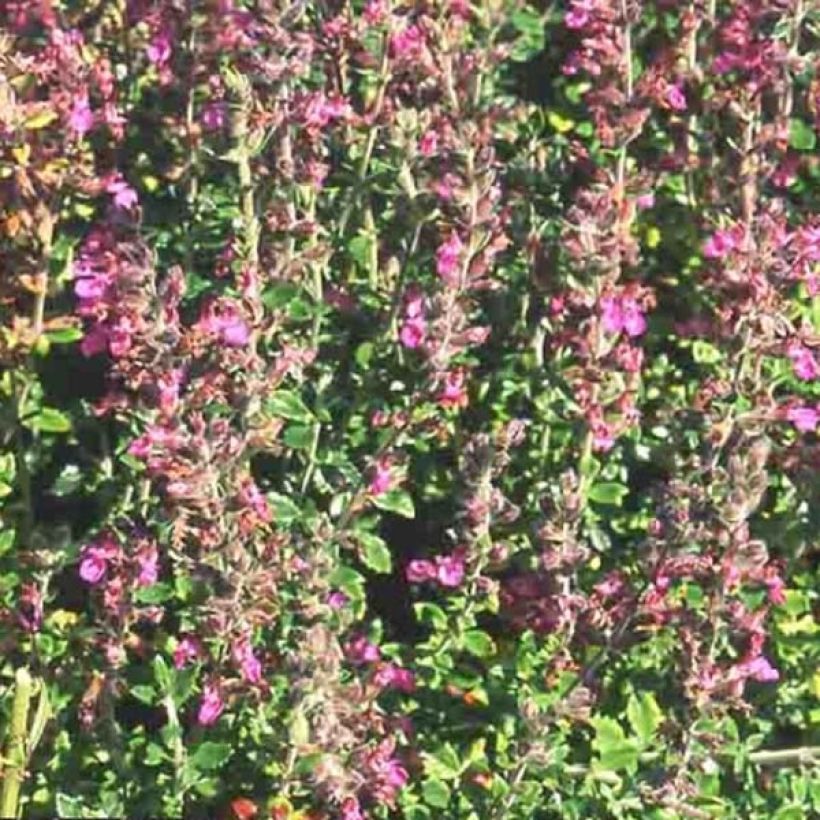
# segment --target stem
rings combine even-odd
[[[29,671],[24,667],[17,670],[15,677],[15,688],[9,733],[5,754],[2,789],[0,796],[0,816],[4,818],[17,818],[18,808],[21,785],[24,777],[27,758],[26,748],[28,717],[33,684]]]

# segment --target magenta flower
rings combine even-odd
[[[105,352],[108,348],[109,341],[107,331],[103,326],[97,325],[88,330],[85,334],[80,344],[80,350],[83,356],[87,358]]]
[[[812,381],[820,377],[820,368],[812,352],[802,344],[798,342],[794,342],[789,345],[788,351],[788,355],[792,362],[795,375],[799,378],[806,381]]]
[[[201,115],[201,119],[204,129],[211,131],[223,129],[227,121],[227,107],[225,103],[221,102],[212,102],[204,105]]]
[[[83,549],[79,572],[81,578],[89,584],[98,584],[106,574],[109,562],[119,557],[120,553],[119,545],[113,537],[107,534],[103,534]]]
[[[817,409],[807,406],[795,406],[788,409],[786,419],[791,422],[799,432],[805,433],[814,431],[817,427],[820,416]]]
[[[452,588],[458,587],[463,582],[465,574],[465,569],[463,560],[456,556],[437,557],[436,562],[436,577],[441,586]]]
[[[241,316],[238,308],[234,303],[223,301],[218,304],[212,303],[205,308],[197,326],[206,333],[218,336],[221,343],[228,347],[243,347],[248,343],[250,336],[250,328]]]
[[[646,329],[646,320],[636,300],[630,297],[605,297],[600,300],[603,328],[610,333],[616,334],[624,331],[627,335],[634,337],[642,335]]]
[[[235,663],[239,666],[245,680],[253,684],[257,684],[261,682],[262,678],[262,667],[261,663],[254,653],[253,649],[247,636],[238,640],[234,646],[233,651],[233,656]]]
[[[197,718],[198,723],[203,726],[208,726],[212,725],[217,721],[224,710],[225,705],[218,689],[214,684],[206,684],[204,688],[198,711]]]
[[[345,654],[350,662],[357,665],[379,662],[381,656],[379,648],[368,640],[365,636],[360,635],[351,639],[345,647]]]
[[[456,232],[452,232],[449,238],[444,243],[440,245],[436,253],[436,269],[439,276],[448,284],[453,286],[458,285],[459,271],[463,249],[463,244],[460,238]]]
[[[374,680],[377,685],[383,688],[393,688],[406,693],[412,693],[415,689],[415,677],[411,671],[392,663],[384,663],[377,671],[374,676]]]
[[[389,490],[393,482],[390,466],[386,460],[380,458],[375,467],[368,488],[371,495],[376,496],[383,494]]]
[[[444,384],[438,395],[438,402],[444,407],[465,407],[468,403],[468,398],[466,389],[464,372],[460,369],[446,374]]]
[[[90,108],[87,96],[82,96],[75,101],[71,112],[68,119],[69,128],[73,131],[78,138],[82,138],[87,133],[91,130],[94,124],[94,115]]]
[[[423,134],[419,142],[419,150],[422,155],[426,157],[429,157],[434,155],[437,149],[438,141],[438,135],[436,131],[432,130],[429,130]]]
[[[742,229],[737,227],[730,230],[722,229],[716,231],[706,242],[703,247],[703,253],[706,258],[715,259],[721,259],[725,257],[740,246],[740,241],[742,237]]]
[[[409,25],[403,30],[393,34],[390,39],[390,45],[393,56],[398,58],[417,59],[421,56],[421,52],[424,46],[425,39],[423,33],[419,27],[415,25]]]
[[[582,29],[588,24],[590,17],[590,12],[594,9],[594,4],[593,0],[572,0],[571,7],[564,17],[564,22],[567,28],[574,30]]]
[[[436,579],[436,568],[432,561],[416,559],[409,562],[406,569],[406,578],[411,583],[421,583]]]
[[[167,31],[163,31],[154,37],[146,49],[146,54],[150,62],[159,67],[165,66],[170,59],[172,51],[170,36]]]
[[[683,91],[678,85],[671,85],[666,89],[665,99],[670,108],[676,111],[685,111],[687,107],[687,101]]]
[[[130,187],[119,173],[109,180],[106,186],[106,191],[113,196],[114,205],[118,208],[128,210],[134,207],[138,202],[138,196],[136,191]]]
[[[201,648],[199,642],[195,639],[186,637],[178,642],[173,652],[173,661],[175,668],[182,669],[190,663],[198,659],[201,653]]]
[[[779,673],[763,655],[751,659],[743,662],[738,668],[742,675],[753,679],[760,682],[774,682],[780,679]]]
[[[157,582],[158,578],[158,552],[155,545],[149,545],[140,552],[137,556],[137,562],[139,570],[137,581],[137,586],[149,586]]]
[[[412,349],[416,349],[422,345],[425,339],[426,333],[426,323],[423,317],[415,317],[417,318],[406,319],[401,328],[399,334],[400,341],[405,348]]]

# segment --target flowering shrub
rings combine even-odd
[[[820,731],[817,570],[820,391],[820,168],[815,151],[820,120],[820,12],[807,0],[667,0],[275,2],[271,0],[0,0],[0,412],[0,695],[8,725],[0,815],[55,816],[366,818],[806,817],[820,811],[820,782],[811,773]]]

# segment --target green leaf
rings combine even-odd
[[[173,684],[173,678],[171,670],[164,659],[161,655],[156,655],[153,662],[154,678],[162,692],[170,692]]]
[[[366,234],[360,234],[352,239],[348,244],[348,251],[360,267],[367,268],[373,240],[371,236]]]
[[[360,554],[361,559],[368,568],[379,573],[389,573],[392,568],[392,558],[391,553],[384,540],[377,536],[370,533],[358,533],[357,536],[363,548]]]
[[[301,398],[296,392],[287,390],[281,390],[273,393],[266,403],[267,410],[274,415],[294,421],[303,422],[308,422],[313,421],[313,415]]]
[[[719,362],[722,358],[722,353],[717,347],[706,341],[698,339],[693,343],[692,348],[693,357],[695,362],[701,364],[713,364]]]
[[[415,516],[415,508],[412,498],[408,492],[400,489],[394,489],[374,497],[373,500],[374,505],[380,509],[390,512],[412,520]]]
[[[156,692],[153,686],[147,685],[137,685],[130,688],[131,695],[142,703],[151,706],[156,702]]]
[[[447,784],[437,779],[431,778],[425,780],[422,786],[422,792],[425,803],[436,808],[446,809],[450,803],[451,791]]]
[[[134,598],[138,603],[149,604],[160,604],[172,598],[174,594],[174,589],[171,584],[162,582],[139,588],[134,594]]]
[[[15,538],[15,529],[3,529],[0,533],[0,556],[2,556],[12,548]]]
[[[84,335],[82,329],[73,327],[68,327],[47,332],[46,335],[50,342],[54,344],[68,344],[82,339]]]
[[[631,694],[627,706],[627,717],[632,730],[645,744],[651,741],[663,719],[663,714],[652,692],[644,692],[639,695]]]
[[[634,771],[637,767],[639,756],[638,744],[632,740],[626,738],[623,729],[619,723],[612,718],[600,717],[591,721],[596,731],[592,743],[593,749],[598,752],[600,765],[603,769],[615,771],[621,769]]]
[[[42,432],[53,433],[62,433],[70,431],[72,426],[70,418],[59,410],[53,408],[43,407],[37,415],[27,420],[26,425],[32,429]]]
[[[588,493],[589,500],[601,504],[621,506],[623,500],[628,494],[628,488],[621,484],[612,482],[603,482],[592,486]]]
[[[816,134],[813,128],[803,120],[794,118],[790,122],[790,133],[789,142],[792,148],[803,151],[813,151],[816,145]]]
[[[447,624],[447,616],[443,609],[438,605],[430,602],[418,602],[414,604],[414,609],[416,616],[421,623],[432,625],[437,630],[442,630],[446,628]]]
[[[551,127],[560,134],[566,133],[572,130],[575,126],[575,121],[568,117],[565,117],[557,111],[549,111],[547,114],[547,120]]]
[[[272,492],[267,494],[268,499],[273,508],[274,515],[274,519],[279,525],[287,526],[301,515],[301,510],[290,498],[278,493]]]
[[[221,743],[209,741],[205,741],[196,748],[190,758],[190,763],[194,769],[202,771],[208,771],[217,769],[226,763],[232,752],[232,745],[228,743]]]
[[[314,436],[314,427],[303,425],[290,425],[284,430],[283,439],[285,445],[293,449],[309,449],[312,444]]]
[[[425,774],[432,778],[442,780],[453,780],[459,777],[462,771],[462,767],[457,752],[451,744],[445,743],[433,753],[422,752]]]
[[[463,644],[465,649],[476,657],[483,658],[490,656],[496,652],[496,647],[494,641],[486,632],[479,630],[468,630],[463,637]]]

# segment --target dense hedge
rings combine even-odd
[[[0,814],[34,817],[439,818],[772,818],[794,820],[820,814],[818,586],[820,365],[820,50],[820,10],[811,0],[576,0],[527,4],[513,0],[295,0],[1,0],[0,16],[0,727],[5,733]]]

